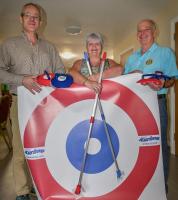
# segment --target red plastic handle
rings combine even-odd
[[[161,85],[162,84],[161,80],[152,78],[147,78],[149,79],[141,79],[138,81],[136,82],[139,83],[144,84],[151,83],[151,82],[157,85]]]
[[[51,80],[49,80],[47,76],[48,75],[43,74],[41,75],[39,75],[36,79],[38,84],[42,85],[43,86],[51,86]],[[49,73],[49,75],[51,78],[52,79],[54,77],[54,73]]]
[[[81,192],[81,185],[78,184],[75,191],[75,194],[79,195]]]
[[[104,52],[102,58],[103,61],[105,61],[107,56],[107,54],[108,53]]]

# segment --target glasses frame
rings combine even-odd
[[[23,17],[27,19],[32,19],[36,21],[40,21],[41,19],[41,17],[40,16],[36,16],[32,15],[29,13],[23,13],[22,12],[21,17]]]

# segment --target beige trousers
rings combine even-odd
[[[20,136],[19,126],[18,119],[17,96],[13,96],[13,100],[10,112],[10,117],[12,121],[12,130],[13,136],[12,140],[13,152],[13,172],[15,187],[15,189],[17,196],[27,194],[30,192],[32,185],[31,177],[30,177],[26,161],[24,154],[22,143]]]

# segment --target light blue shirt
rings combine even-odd
[[[175,56],[173,52],[170,48],[165,47],[161,47],[157,44],[155,43],[149,48],[151,49],[147,50],[144,54],[141,54],[141,49],[140,49],[131,55],[128,59],[125,65],[125,70],[124,74],[126,74],[135,70],[139,70],[143,72],[143,74],[154,73],[156,72],[154,71],[159,71],[163,72],[163,74],[171,77],[173,76],[177,77],[178,75],[178,71],[176,65],[176,61]],[[158,94],[165,94],[167,93],[167,89],[163,88],[159,91],[158,90]]]

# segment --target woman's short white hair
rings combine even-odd
[[[86,46],[89,44],[87,43],[91,41],[89,40],[94,40],[92,39],[99,41],[99,43],[100,43],[102,48],[103,48],[104,42],[102,35],[99,33],[89,33],[86,38]]]

